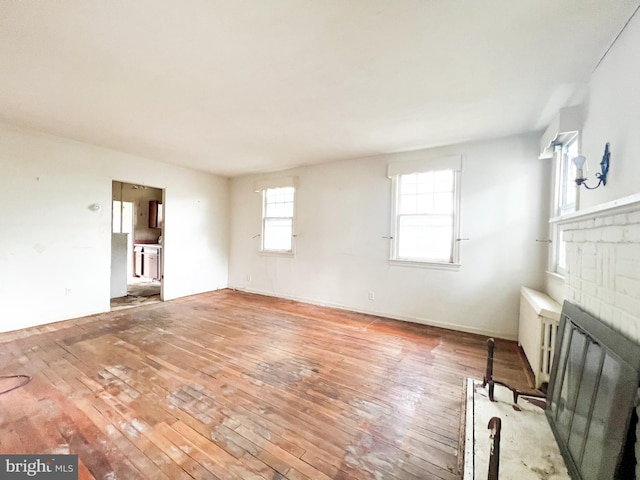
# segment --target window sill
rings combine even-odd
[[[547,276],[554,278],[558,280],[564,281],[565,277],[563,274],[551,271],[546,271]]]
[[[292,259],[295,255],[296,254],[292,251],[277,251],[259,250],[260,251],[258,253],[262,256],[286,257],[291,257]]]
[[[450,263],[428,262],[405,260],[397,260],[393,259],[389,260],[389,264],[393,266],[398,266],[414,268],[433,269],[440,270],[459,271],[462,264],[456,263]]]

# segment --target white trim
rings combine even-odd
[[[415,268],[423,268],[436,269],[458,271],[462,265],[459,263],[449,263],[433,261],[410,260],[392,259],[388,261],[391,266],[395,266]]]
[[[254,186],[254,190],[257,194],[263,191],[263,190],[275,188],[290,187],[296,188],[297,184],[297,176],[291,176],[289,177],[282,177],[259,180],[255,182]]]
[[[608,202],[580,210],[576,212],[569,214],[552,218],[549,221],[550,224],[555,224],[560,226],[575,222],[580,221],[617,214],[625,213],[633,211],[640,210],[640,192],[632,195]]]
[[[447,156],[428,159],[422,159],[410,161],[393,163],[389,164],[387,174],[389,178],[394,178],[400,175],[429,171],[447,170],[462,171],[462,155],[451,155]]]
[[[556,116],[552,121],[545,131],[540,140],[540,159],[545,159],[553,157],[554,144],[559,142],[563,143],[566,134],[570,134],[578,132],[582,129],[584,112],[581,106],[561,108]]]
[[[549,271],[544,272],[549,276],[555,278],[559,280],[564,281],[565,277],[566,276],[562,274],[557,272],[551,271],[547,270]]]

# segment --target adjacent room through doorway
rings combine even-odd
[[[163,190],[147,186],[113,181],[112,188],[112,241],[111,270],[111,311],[161,301],[162,297],[163,247],[162,237],[163,229]]]

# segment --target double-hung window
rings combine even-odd
[[[262,211],[261,252],[282,253],[292,254],[294,250],[293,240],[294,236],[295,188],[293,179],[283,179],[273,182],[267,182],[257,190],[262,194]]]
[[[553,216],[560,216],[575,212],[577,208],[578,198],[578,189],[575,183],[576,173],[576,168],[571,160],[579,154],[579,137],[577,132],[567,134],[563,135],[562,143],[557,143],[555,149],[555,176],[556,180],[555,184],[554,207]],[[557,226],[553,226],[551,248],[552,250],[551,254],[553,269],[556,273],[564,274],[566,271],[566,243],[563,238],[562,231],[557,228]]]
[[[459,262],[459,181],[461,162],[460,157],[447,157],[439,160],[389,165],[389,171],[393,186],[393,204],[391,261],[438,266],[457,266]]]

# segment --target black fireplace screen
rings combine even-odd
[[[600,480],[622,478],[622,459],[632,412],[636,404],[640,377],[640,346],[636,344],[569,302],[564,302],[558,333],[547,398],[546,414],[572,478],[583,480]]]

